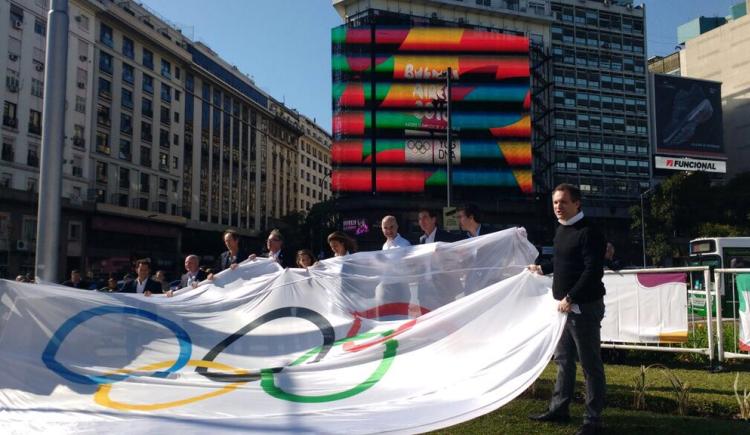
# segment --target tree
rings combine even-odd
[[[713,185],[710,174],[702,172],[680,172],[670,177],[654,189],[653,193],[644,198],[644,210],[646,253],[654,265],[660,263],[665,259],[680,255],[687,246],[687,241],[697,237],[713,237],[750,235],[750,192],[746,187],[750,181],[750,173],[740,174],[725,185]],[[630,208],[632,220],[631,230],[640,236],[641,228],[641,209],[639,204]]]

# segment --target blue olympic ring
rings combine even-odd
[[[56,360],[56,355],[63,341],[75,327],[94,317],[109,314],[129,314],[139,316],[154,321],[171,330],[179,342],[180,348],[178,357],[174,364],[164,371],[153,372],[150,376],[163,378],[183,368],[190,359],[192,348],[191,338],[185,330],[174,322],[151,312],[137,308],[112,306],[103,306],[83,311],[64,322],[51,338],[42,355],[42,360],[47,367],[64,378],[75,383],[93,385],[112,383],[126,379],[132,375],[112,375],[104,376],[82,375],[71,371]]]

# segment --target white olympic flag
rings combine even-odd
[[[235,271],[222,272],[213,283],[182,290],[173,297],[99,293],[61,287],[0,281],[0,423],[5,433],[20,432],[132,433],[281,432],[340,433],[422,432],[453,425],[497,409],[524,391],[548,364],[565,320],[550,293],[550,279],[523,270],[537,254],[521,229],[510,230],[452,244],[435,244],[328,259],[309,269],[282,269],[266,259],[245,263]]]

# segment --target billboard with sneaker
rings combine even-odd
[[[654,117],[655,123],[656,153],[683,156],[725,158],[723,139],[721,95],[721,83],[670,75],[654,74],[653,79]]]

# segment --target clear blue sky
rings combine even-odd
[[[143,0],[144,4],[183,29],[188,36],[205,43],[226,60],[254,78],[257,85],[280,101],[312,118],[329,132],[331,127],[330,29],[342,23],[328,0]],[[675,51],[677,26],[699,16],[727,16],[730,6],[741,0],[646,0],[648,45],[648,55],[664,55]]]

